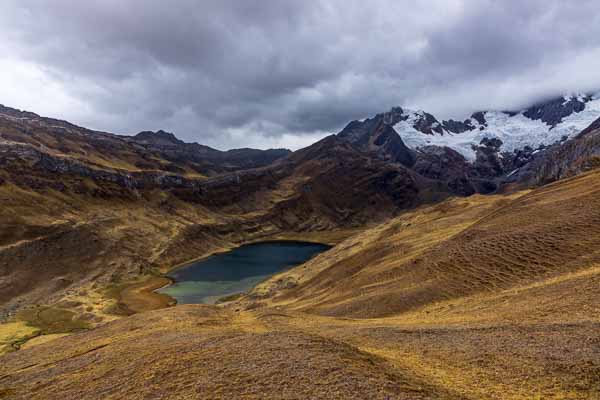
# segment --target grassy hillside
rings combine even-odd
[[[418,208],[351,237],[306,264],[276,276],[245,297],[224,306],[179,306],[137,315],[108,323],[97,329],[60,338],[4,355],[0,364],[0,392],[8,398],[142,398],[153,397],[268,398],[533,399],[600,399],[600,296],[598,290],[600,282],[600,172],[593,172],[531,191],[505,196],[477,196],[464,199],[451,199],[437,205]]]
[[[366,318],[386,316],[411,311],[430,304],[466,296],[493,292],[569,273],[579,272],[600,262],[600,173],[596,172],[560,182],[529,192],[521,192],[506,196],[474,196],[462,199],[452,199],[436,205],[419,208],[355,237],[309,263],[302,269],[285,273],[258,289],[255,295],[260,299],[276,281],[287,280],[293,282],[295,288],[268,298],[268,304],[283,304],[301,310],[323,315]]]

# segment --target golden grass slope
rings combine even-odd
[[[600,172],[594,172],[528,192],[511,195],[452,199],[437,205],[417,209],[350,238],[306,264],[276,276],[245,297],[226,306],[179,306],[123,318],[87,332],[70,335],[5,355],[0,360],[0,393],[9,399],[120,398],[188,398],[481,399],[600,399]]]
[[[366,318],[394,315],[416,310],[427,305],[477,294],[490,293],[580,271],[600,263],[600,173],[596,172],[553,184],[528,193],[519,193],[509,196],[475,196],[463,199],[453,199],[440,204],[408,212],[390,222],[352,238],[302,267],[276,277],[258,289],[254,295],[259,301],[279,281],[292,282],[293,290],[277,291],[267,302],[323,315]]]
[[[196,306],[179,306],[168,310],[141,314],[120,320],[82,335],[74,335],[8,355],[0,365],[0,393],[9,398],[48,399],[80,398],[91,399],[203,398],[220,399],[245,398],[301,399],[310,398],[383,398],[424,399],[433,388],[395,372],[383,358],[362,352],[342,342],[299,331],[272,331],[245,313],[246,318],[216,307]]]

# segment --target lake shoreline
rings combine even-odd
[[[136,297],[136,301],[141,303],[145,301],[149,304],[142,307],[144,311],[157,308],[152,308],[152,305],[162,304],[162,308],[171,307],[177,305],[177,300],[167,294],[155,292],[158,290],[173,284],[174,280],[168,276],[168,274],[193,263],[204,260],[210,257],[231,251],[242,246],[258,243],[280,241],[302,242],[323,245],[327,245],[332,247],[357,233],[362,231],[365,228],[357,229],[338,230],[317,232],[294,232],[280,233],[260,238],[256,238],[227,246],[220,247],[196,257],[173,265],[162,270],[161,275],[151,277],[145,280],[149,286],[154,285],[158,285],[159,279],[166,279],[169,281],[162,286],[158,286],[150,292],[145,292]],[[119,294],[119,298],[122,298],[122,293],[140,285],[139,281],[125,286]],[[161,296],[163,300],[156,299],[154,296]],[[128,307],[129,311],[135,312]],[[127,306],[126,301],[123,305]]]
[[[170,272],[167,276],[173,283],[154,292],[175,298],[178,304],[216,304],[220,298],[250,291],[258,284],[283,271],[291,269],[303,264],[314,256],[331,249],[332,245],[310,241],[303,241],[296,239],[279,240],[270,238],[270,240],[258,241],[253,241],[226,251],[222,251],[189,263],[183,264]]]

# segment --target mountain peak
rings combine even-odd
[[[579,94],[577,95],[569,95],[558,97],[535,104],[524,111],[523,115],[533,120],[540,120],[552,127],[554,127],[559,124],[567,117],[574,113],[579,113],[585,109],[587,103],[593,100],[592,96],[584,94]]]
[[[159,130],[155,132],[151,131],[143,131],[134,136],[134,140],[153,144],[166,145],[177,145],[184,144],[184,142],[178,139],[173,133],[167,132],[163,130]]]
[[[414,154],[404,143],[398,133],[394,130],[393,125],[402,119],[407,119],[402,108],[397,107],[386,113],[377,115],[373,118],[362,121],[352,121],[336,136],[351,143],[361,150],[375,154],[379,159],[388,161],[397,162],[406,166],[411,166],[414,162]]]

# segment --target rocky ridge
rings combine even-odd
[[[286,149],[271,149],[267,150],[247,149],[238,149],[222,151],[195,143],[186,143],[176,138],[173,134],[160,130],[156,132],[146,131],[133,136],[123,136],[86,129],[64,121],[42,117],[34,113],[18,110],[0,105],[0,141],[32,145],[41,151],[55,155],[68,157],[99,168],[118,168],[131,171],[162,171],[198,177],[209,177],[224,173],[266,166],[291,153]]]

